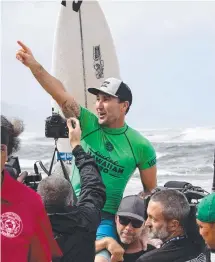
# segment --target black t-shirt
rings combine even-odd
[[[183,239],[169,242],[169,243],[163,245],[161,248],[153,250],[142,255],[137,261],[138,262],[190,262],[206,262],[206,256],[204,252],[203,254],[200,247],[199,249],[199,246],[194,245],[191,241],[186,238]]]
[[[147,252],[154,250],[156,248],[153,246],[148,244],[147,246],[147,250],[146,251],[142,250],[138,252],[134,253],[125,253],[124,256],[124,262],[135,262],[139,257]]]

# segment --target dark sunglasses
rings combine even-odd
[[[122,225],[127,226],[130,222],[133,228],[139,228],[143,225],[143,221],[132,218],[125,217],[123,216],[119,216],[119,223]]]

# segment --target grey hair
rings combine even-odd
[[[149,201],[158,202],[162,205],[163,209],[163,215],[166,220],[177,220],[182,227],[184,228],[188,218],[189,217],[190,209],[189,203],[187,199],[184,194],[183,194],[177,190],[170,189],[166,189],[158,192],[153,195]]]
[[[72,198],[73,194],[72,189],[70,182],[65,179],[65,178],[61,176],[52,175],[44,179],[39,183],[37,191],[40,195],[42,199],[45,206],[68,206],[72,202]]]

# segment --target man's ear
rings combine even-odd
[[[124,102],[124,106],[126,109],[126,111],[129,106],[129,103],[130,102],[126,101]]]
[[[126,112],[129,106],[129,102],[128,101],[125,101],[121,103],[123,104],[121,108],[124,109],[122,110]]]
[[[174,231],[179,227],[179,222],[180,221],[176,220],[172,219],[174,220],[169,221],[168,226],[169,231],[173,232]]]

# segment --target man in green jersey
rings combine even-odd
[[[144,188],[144,192],[149,192],[156,187],[156,156],[155,151],[150,142],[137,131],[128,126],[125,122],[125,116],[129,109],[132,103],[132,94],[130,88],[121,80],[114,78],[110,78],[104,81],[100,88],[89,88],[88,91],[97,97],[96,106],[97,116],[80,105],[65,89],[62,83],[47,72],[35,59],[30,49],[22,43],[18,41],[21,48],[16,55],[17,59],[30,69],[37,80],[41,85],[53,98],[60,106],[66,118],[75,117],[79,119],[82,130],[82,146],[84,150],[94,156],[100,169],[103,180],[106,187],[106,203],[103,210],[101,224],[98,229],[97,235],[97,239],[107,236],[111,236],[116,238],[116,231],[114,225],[114,216],[122,199],[123,193],[128,181],[137,167],[139,169],[141,180]],[[73,164],[72,177],[72,184],[78,197],[80,191],[80,179],[78,171]],[[96,257],[96,261],[106,261],[101,251]]]

